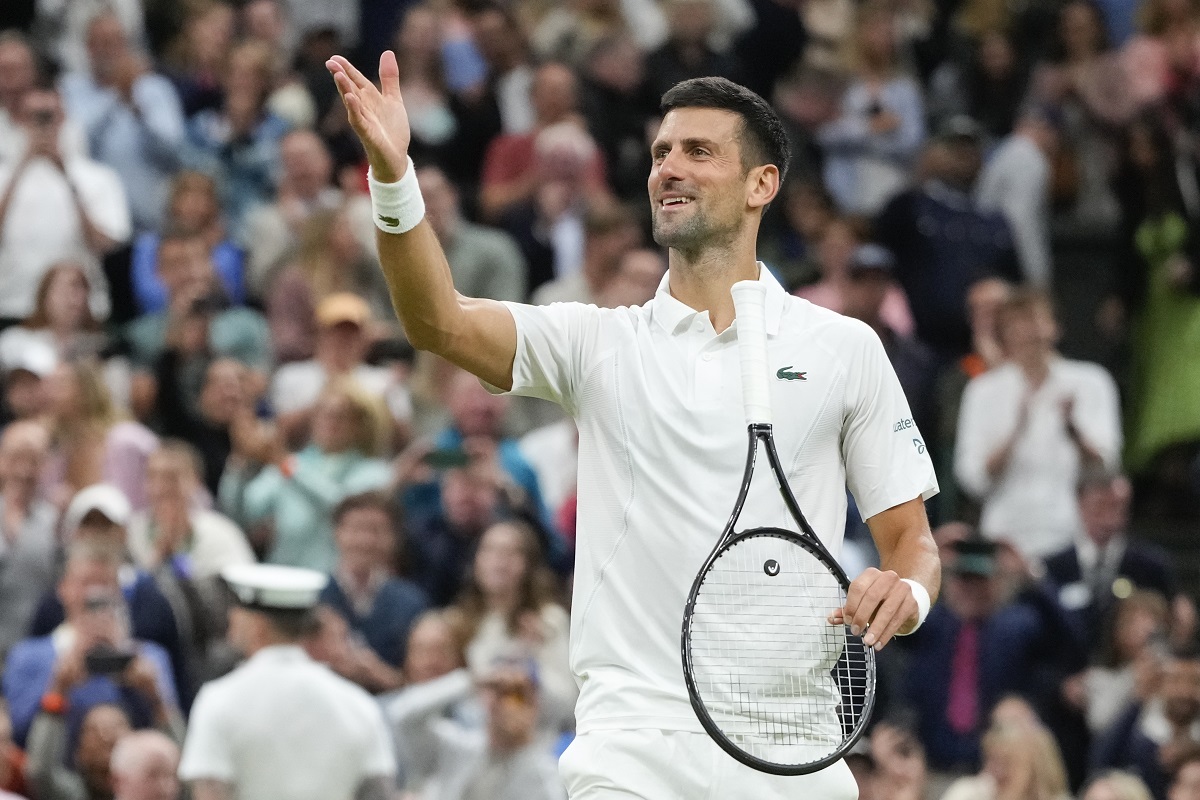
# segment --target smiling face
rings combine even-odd
[[[667,112],[652,147],[652,169],[647,183],[652,209],[654,239],[659,245],[687,252],[696,252],[709,246],[731,243],[745,226],[753,172],[743,166],[741,137],[742,121],[734,112],[705,108],[680,108]]]

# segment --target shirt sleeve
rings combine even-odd
[[[1083,383],[1082,390],[1074,393],[1074,406],[1072,410],[1072,420],[1086,442],[1100,454],[1106,465],[1111,468],[1118,465],[1123,442],[1118,391],[1113,378],[1100,365],[1088,365],[1087,378]]]
[[[387,728],[381,706],[372,700],[368,700],[365,705],[368,710],[368,720],[370,740],[366,749],[362,766],[362,773],[365,778],[395,775],[397,770],[391,736]]]
[[[185,781],[208,779],[231,781],[234,777],[234,760],[230,739],[223,726],[217,701],[208,686],[201,689],[192,708],[179,769],[179,777]]]
[[[843,454],[846,466],[848,486],[864,520],[890,508],[920,496],[926,500],[936,494],[939,489],[932,463],[922,435],[913,420],[907,399],[877,335],[863,324],[854,324],[855,335],[848,341],[852,356],[847,362],[849,370],[843,431]]]
[[[590,355],[597,343],[602,311],[596,307],[577,303],[557,303],[546,306],[535,306],[513,303],[505,303],[513,315],[517,330],[517,350],[514,361],[511,394],[536,397],[557,403],[573,415],[577,407],[576,396],[591,360]]]
[[[989,402],[985,386],[978,378],[968,383],[964,390],[961,401],[955,442],[954,467],[955,475],[961,487],[969,494],[977,499],[982,498],[991,491],[994,485],[993,477],[987,471],[987,461],[1002,441],[1006,431],[997,428],[997,414],[1000,410],[994,402]]]

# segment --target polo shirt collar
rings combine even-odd
[[[652,315],[654,320],[663,330],[672,335],[685,331],[696,316],[702,313],[680,301],[671,294],[669,281],[670,270],[661,279],[655,295]],[[787,293],[767,267],[759,260],[759,281],[766,286],[765,305],[765,318],[767,334],[773,336],[778,334],[785,300]]]

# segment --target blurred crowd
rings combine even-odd
[[[882,653],[877,724],[851,757],[865,799],[1155,800],[1200,798],[1200,667],[1196,610],[1173,553],[1146,540],[1160,523],[1194,533],[1200,496],[1200,3],[1192,0],[647,0],[5,0],[0,6],[0,620],[0,796],[50,800],[165,800],[182,796],[176,768],[196,692],[245,656],[220,570],[255,561],[313,569],[330,576],[317,612],[298,636],[309,656],[378,698],[392,734],[398,798],[562,798],[554,761],[570,739],[576,686],[568,664],[577,444],[574,424],[548,402],[497,397],[464,371],[411,350],[396,322],[375,249],[364,157],[323,64],[339,52],[372,73],[383,49],[395,48],[425,209],[461,293],[500,300],[638,305],[660,292],[667,259],[648,237],[647,176],[661,93],[683,78],[721,74],[773,101],[794,141],[795,167],[764,222],[759,257],[791,293],[869,323],[884,341],[913,413],[895,424],[934,456],[943,491],[929,506],[946,571],[941,598],[922,630]],[[852,575],[878,558],[852,503],[842,558]]]

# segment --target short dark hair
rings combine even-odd
[[[721,77],[701,77],[680,82],[667,91],[661,99],[660,110],[664,116],[672,110],[683,108],[706,108],[730,111],[742,118],[742,158],[744,168],[773,163],[779,170],[781,183],[786,176],[790,164],[791,148],[782,121],[767,101],[752,90]]]
[[[340,524],[345,516],[353,511],[367,509],[378,510],[387,516],[391,525],[395,528],[399,527],[399,510],[397,505],[390,496],[381,491],[368,491],[346,497],[333,509],[332,520],[335,527]]]

